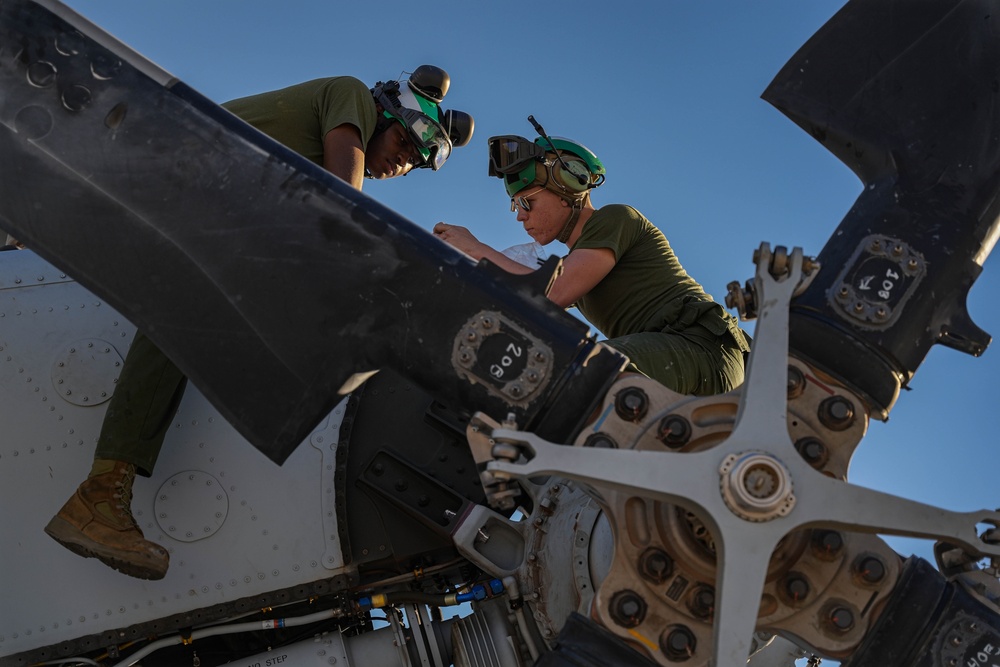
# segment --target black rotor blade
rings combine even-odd
[[[494,267],[478,266],[419,227],[247,125],[55,1],[4,0],[0,8],[0,226],[99,295],[148,334],[241,433],[280,464],[334,406],[345,383],[390,366],[443,401],[467,410],[483,410],[502,420],[512,412],[519,423],[558,438],[570,438],[624,363],[623,356],[587,337],[587,327],[548,301],[538,277],[517,280]]]
[[[1000,183],[1000,4],[996,0],[852,0],[802,47],[774,79],[762,95],[852,169],[862,181],[865,189],[818,256],[823,267],[807,291],[793,302],[789,343],[795,351],[847,382],[867,398],[874,415],[883,419],[934,343],[940,343],[977,356],[985,351],[992,338],[972,323],[966,309],[966,297],[995,241],[1000,203],[997,196]]]

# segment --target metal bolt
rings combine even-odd
[[[870,249],[873,251],[877,251],[881,250],[881,243],[879,239],[874,239],[870,245]]]
[[[801,370],[794,366],[788,366],[787,391],[787,398],[791,400],[801,395],[805,388],[805,377]]]
[[[795,442],[795,446],[804,460],[815,468],[820,468],[828,461],[828,452],[826,447],[819,439],[812,437],[804,437]]]
[[[691,426],[687,419],[679,415],[667,415],[660,423],[658,429],[658,439],[670,448],[675,449],[682,447],[689,441],[692,431]]]
[[[661,635],[660,642],[660,648],[669,660],[676,662],[684,661],[690,658],[694,655],[696,644],[696,638],[689,628],[682,625],[669,626]]]
[[[627,628],[633,628],[639,625],[645,617],[647,607],[645,601],[637,594],[630,590],[623,590],[615,593],[610,602],[609,609],[611,616],[615,623]]]
[[[846,607],[839,606],[832,609],[829,615],[829,621],[834,630],[845,632],[853,628],[855,621],[854,613]]]
[[[491,448],[491,454],[494,458],[511,461],[515,461],[520,455],[520,451],[516,445],[508,443],[494,443]]]
[[[842,549],[844,544],[843,538],[838,532],[829,530],[822,530],[814,534],[813,544],[819,555],[831,558],[836,556]]]
[[[380,463],[377,463],[372,466],[372,471],[374,475],[381,476],[384,472],[384,465]]]
[[[856,572],[864,582],[871,584],[877,584],[885,578],[886,574],[886,569],[884,563],[878,558],[874,556],[865,556],[859,560],[856,566]]]
[[[790,600],[794,602],[802,602],[807,598],[810,592],[810,586],[808,582],[802,575],[795,573],[790,573],[786,578],[784,584],[784,591]]]
[[[853,406],[851,402],[842,396],[834,396],[824,400],[820,405],[818,412],[820,420],[827,428],[836,431],[842,431],[848,428],[853,424],[855,415]]]
[[[727,294],[725,298],[725,303],[728,309],[736,309],[739,307],[741,299],[740,285],[738,281],[732,281],[727,284]]]
[[[673,568],[673,562],[669,555],[661,549],[654,547],[650,547],[643,552],[639,560],[639,571],[642,576],[658,584],[664,583],[671,575]]]
[[[641,389],[637,387],[628,387],[619,392],[616,397],[614,405],[617,415],[624,420],[634,422],[638,422],[646,415],[649,402],[646,393]]]
[[[713,614],[715,601],[714,590],[711,586],[701,584],[695,590],[691,596],[689,603],[689,608],[696,617],[703,619],[707,619]]]
[[[618,448],[617,443],[609,436],[601,432],[600,432],[589,435],[584,443],[584,447],[605,448],[614,449]]]

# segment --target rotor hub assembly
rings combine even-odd
[[[795,505],[791,473],[780,460],[766,452],[752,451],[728,455],[720,467],[720,486],[725,503],[734,514],[748,521],[761,522],[787,515]]]

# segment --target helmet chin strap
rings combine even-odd
[[[582,211],[582,206],[575,202],[572,206],[568,219],[557,238],[559,242],[566,244],[574,230]]]

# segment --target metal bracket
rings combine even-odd
[[[1000,546],[983,542],[977,535],[976,523],[1000,524],[1000,512],[985,511],[966,513],[951,512],[832,479],[813,469],[797,452],[787,430],[787,356],[789,304],[802,279],[803,251],[794,249],[784,275],[772,276],[772,254],[766,242],[759,250],[755,286],[759,308],[758,324],[734,429],[728,439],[709,450],[687,453],[563,447],[545,441],[530,433],[501,429],[492,432],[497,447],[505,453],[514,445],[524,457],[494,461],[487,466],[494,478],[531,478],[543,475],[560,475],[601,488],[608,488],[683,506],[698,514],[714,535],[719,559],[714,616],[714,664],[724,667],[744,665],[749,654],[757,618],[746,610],[758,608],[772,552],[780,540],[792,530],[815,526],[875,533],[947,538],[982,555],[1000,555]],[[754,521],[733,510],[720,489],[753,485],[752,473],[760,467],[723,466],[727,457],[751,454],[768,463],[771,470],[782,471],[795,486],[796,504],[786,513],[776,512],[766,521]],[[785,487],[777,484],[775,493],[783,493]]]

